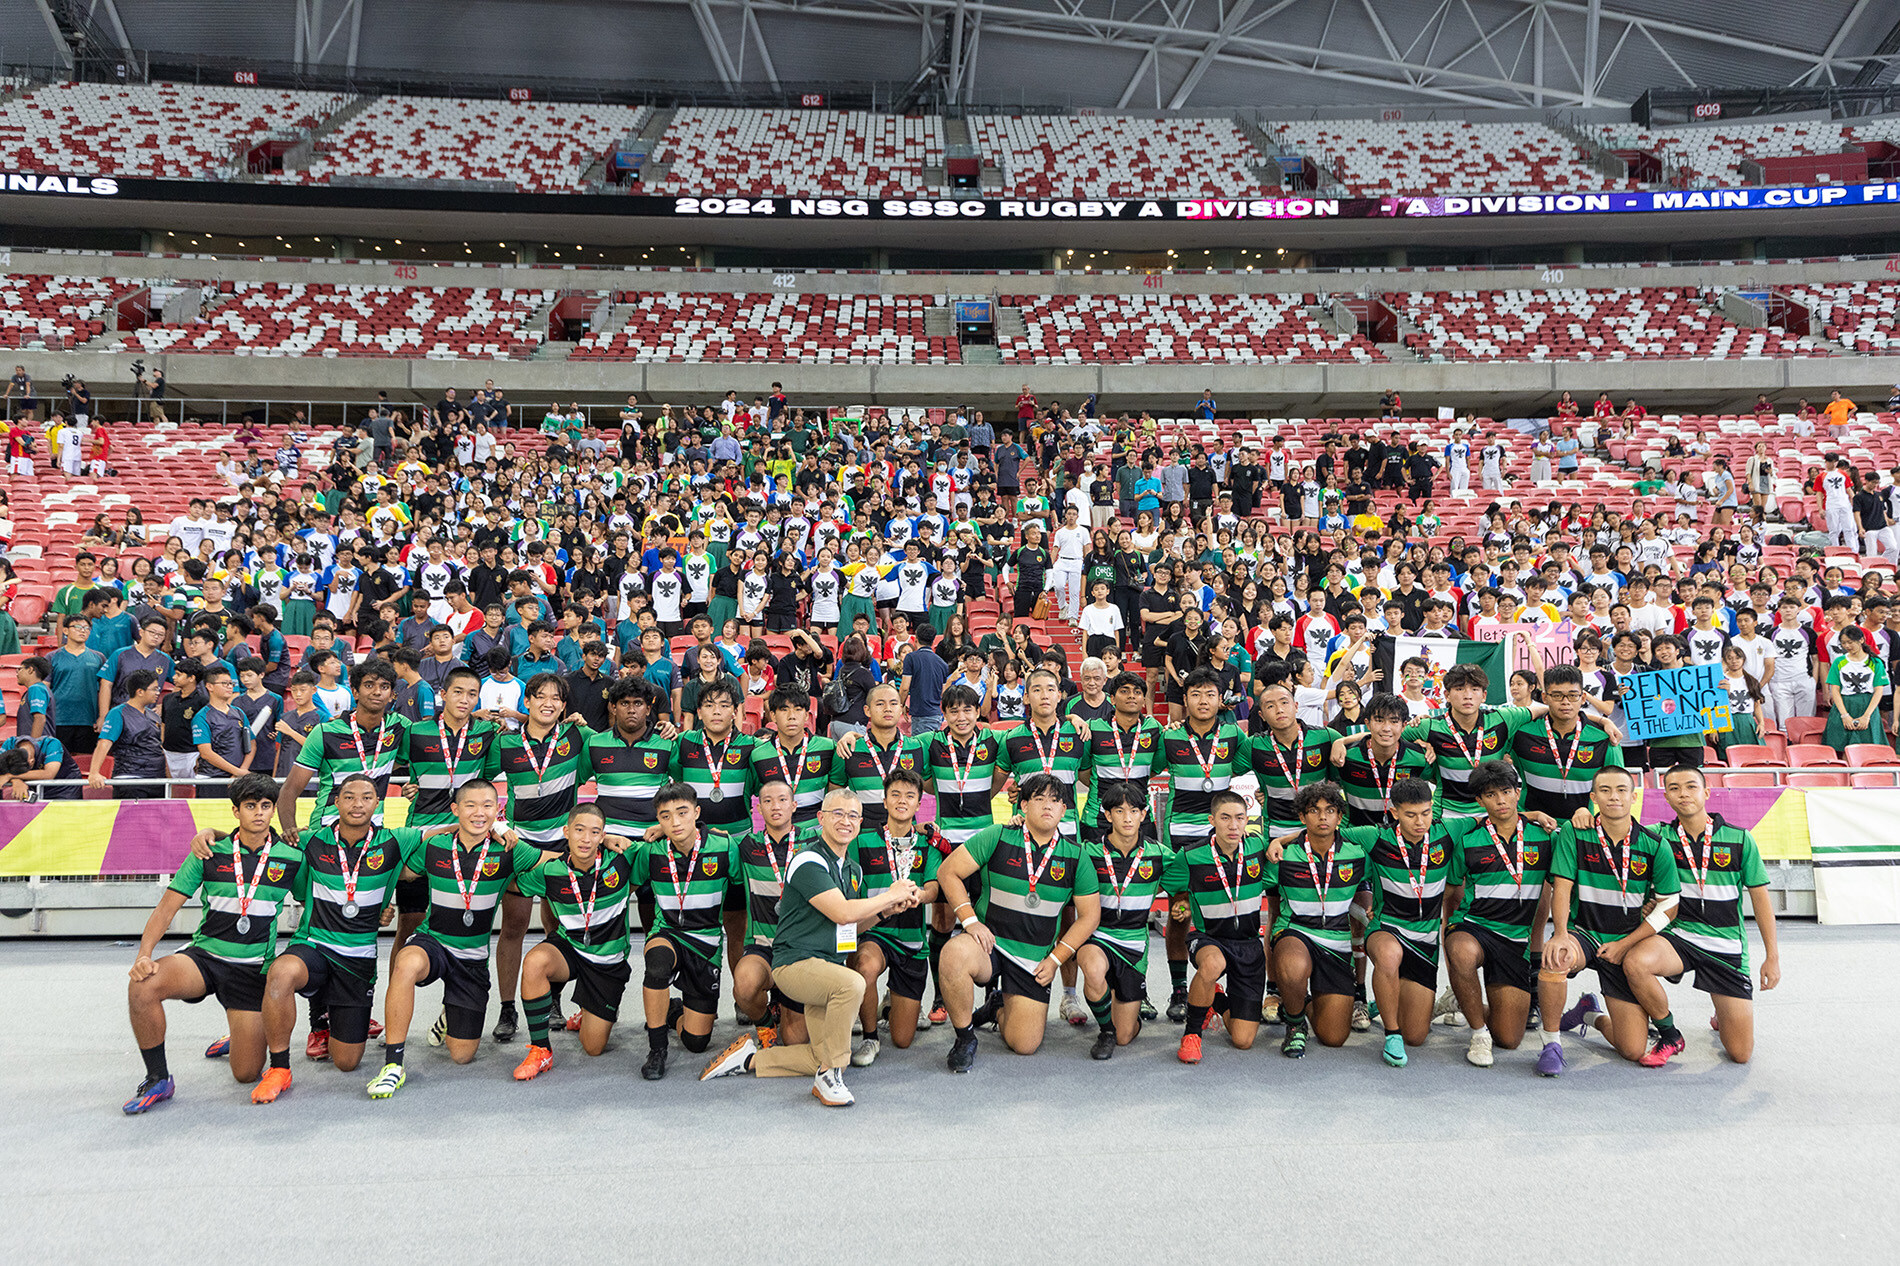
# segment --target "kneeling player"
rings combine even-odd
[[[664,1078],[670,1033],[676,1028],[682,1045],[688,1052],[701,1053],[708,1047],[719,1000],[723,904],[728,885],[738,881],[738,854],[731,836],[700,826],[698,794],[685,783],[669,782],[657,792],[652,803],[662,838],[642,845],[633,875],[634,884],[651,890],[655,904],[655,921],[644,947],[643,1001],[650,1052],[640,1072],[647,1081]],[[681,998],[675,1003],[669,991],[677,983]]]
[[[583,1050],[592,1057],[604,1053],[630,977],[628,907],[634,858],[624,851],[608,851],[604,813],[591,801],[571,809],[564,830],[567,853],[545,858],[517,877],[516,887],[524,897],[546,899],[557,921],[554,933],[527,953],[522,966],[521,993],[531,1044],[513,1074],[517,1080],[530,1080],[553,1065],[550,1032],[554,987],[571,980],[575,985],[574,1000],[580,1012],[579,1037]]]
[[[1659,1042],[1640,1062],[1658,1068],[1684,1048],[1679,1030],[1664,1034],[1661,1022],[1669,1017],[1668,998],[1661,981],[1679,982],[1684,973],[1694,971],[1694,987],[1711,995],[1715,1011],[1713,1020],[1726,1053],[1738,1064],[1750,1061],[1754,1038],[1748,936],[1741,909],[1742,889],[1747,889],[1764,947],[1760,973],[1762,989],[1774,989],[1780,980],[1777,928],[1757,843],[1748,831],[1733,826],[1709,811],[1706,778],[1699,768],[1680,766],[1665,774],[1664,796],[1678,818],[1655,829],[1669,840],[1683,888],[1676,919],[1661,935],[1641,942],[1623,961],[1629,986],[1650,1017],[1658,1019]]]
[[[1547,877],[1551,856],[1551,833],[1519,812],[1520,780],[1514,767],[1503,758],[1479,763],[1470,773],[1466,790],[1485,815],[1477,818],[1444,818],[1454,838],[1446,904],[1455,911],[1445,942],[1445,955],[1452,988],[1472,1032],[1465,1058],[1475,1067],[1492,1067],[1494,1045],[1512,1051],[1522,1044],[1534,995],[1532,937],[1549,916]]]
[[[1418,778],[1398,778],[1388,792],[1393,826],[1352,828],[1340,833],[1343,839],[1369,847],[1368,882],[1373,902],[1365,943],[1373,972],[1372,987],[1385,1031],[1383,1059],[1391,1067],[1404,1067],[1409,1060],[1404,1047],[1422,1045],[1429,1031],[1437,986],[1441,931],[1446,913],[1445,893],[1450,862],[1449,840],[1432,828],[1434,792],[1430,784]]]
[[[540,863],[542,851],[533,845],[514,845],[512,831],[496,839],[500,802],[494,783],[478,778],[463,783],[453,794],[456,831],[424,839],[419,833],[403,857],[404,878],[422,876],[430,888],[427,921],[392,959],[385,999],[385,1064],[366,1088],[372,1099],[388,1099],[406,1083],[406,1037],[414,1013],[416,988],[441,981],[444,987],[442,1024],[450,1057],[457,1065],[471,1062],[478,1049],[491,987],[489,964],[491,936],[501,895],[512,888],[516,877]]]
[[[1680,885],[1672,851],[1659,837],[1633,820],[1635,789],[1632,774],[1618,766],[1596,770],[1591,783],[1596,820],[1588,827],[1564,826],[1556,834],[1551,863],[1553,933],[1543,950],[1539,979],[1540,1015],[1545,1030],[1536,1072],[1551,1078],[1565,1071],[1561,1031],[1601,1031],[1623,1057],[1636,1062],[1647,1053],[1648,1018],[1623,973],[1626,955],[1668,925],[1678,905]],[[1587,968],[1595,971],[1608,1002],[1607,1014],[1597,996],[1586,992],[1575,1006],[1565,1011],[1567,978]],[[1665,1041],[1673,1029],[1665,1010],[1658,1027]],[[1550,1028],[1552,1016],[1561,1016],[1556,1031]]]
[[[228,790],[238,829],[222,840],[209,861],[187,856],[146,924],[129,976],[128,1001],[132,1030],[145,1063],[146,1075],[123,1110],[130,1115],[144,1112],[173,1097],[175,1085],[166,1063],[164,1002],[174,1000],[196,1003],[214,994],[225,1009],[230,1033],[230,1068],[237,1082],[256,1082],[265,1064],[266,1038],[262,1012],[267,968],[276,943],[276,919],[286,895],[304,900],[308,882],[303,852],[270,828],[279,789],[273,778],[251,773],[233,780]],[[154,962],[152,952],[189,897],[202,899],[201,920],[187,947]]]
[[[1199,1063],[1202,1053],[1202,1031],[1211,1013],[1222,1018],[1233,1047],[1250,1050],[1260,1024],[1267,972],[1266,954],[1260,939],[1260,920],[1267,867],[1265,841],[1247,834],[1247,804],[1239,794],[1221,789],[1207,798],[1211,834],[1202,841],[1181,847],[1170,860],[1161,885],[1170,893],[1188,900],[1192,924],[1187,947],[1196,970],[1189,987],[1186,1029],[1177,1054],[1182,1062]],[[1224,976],[1228,991],[1219,990]]]
[[[1091,845],[1087,861],[1095,870],[1100,897],[1100,925],[1077,954],[1085,999],[1100,1029],[1090,1053],[1093,1060],[1111,1059],[1116,1047],[1129,1044],[1141,1029],[1141,1007],[1147,998],[1146,975],[1149,947],[1149,916],[1172,851],[1146,836],[1147,789],[1135,780],[1108,783],[1098,794],[1099,819],[1106,838]]]
[[[859,1013],[864,1035],[855,1046],[851,1063],[860,1067],[871,1065],[879,1051],[877,977],[889,971],[887,1032],[897,1049],[908,1049],[917,1033],[928,964],[924,933],[924,906],[937,899],[937,886],[932,872],[945,851],[935,826],[915,821],[923,790],[923,777],[913,769],[895,768],[884,776],[882,803],[886,819],[882,827],[857,834],[851,856],[863,874],[865,896],[873,899],[904,879],[920,887],[919,905],[886,915],[858,941],[860,945],[850,964],[865,978],[866,989]]]
[[[1272,936],[1274,974],[1281,991],[1281,1015],[1285,1025],[1281,1054],[1293,1059],[1304,1056],[1309,1030],[1326,1046],[1342,1046],[1351,1032],[1355,991],[1350,911],[1366,880],[1367,850],[1338,836],[1348,805],[1339,785],[1329,781],[1302,786],[1292,804],[1304,828],[1268,873],[1268,888],[1279,896]]]
[[[947,1060],[951,1072],[968,1072],[977,1049],[975,1025],[991,1016],[975,1014],[975,988],[1000,978],[1002,990],[987,1007],[1000,1006],[1002,1036],[1011,1050],[1028,1055],[1039,1049],[1046,1029],[1051,982],[1099,924],[1098,884],[1093,866],[1082,866],[1078,839],[1060,828],[1073,793],[1069,784],[1054,774],[1027,775],[1018,786],[1022,827],[988,827],[958,847],[938,867],[940,890],[963,928],[944,948],[940,962],[944,998],[956,1036]],[[1077,914],[1067,940],[1058,937],[1062,907],[1072,900]],[[980,873],[983,887],[974,906],[963,881]]]
[[[807,1040],[801,1005],[785,996],[772,985],[771,972],[779,905],[792,857],[801,843],[817,833],[814,829],[794,826],[795,802],[792,786],[778,777],[761,787],[757,797],[764,828],[743,833],[736,842],[740,878],[732,887],[739,890],[744,917],[741,933],[742,949],[733,968],[733,995],[741,1023],[757,1025],[760,1046],[768,1048],[777,1043],[800,1044]]]

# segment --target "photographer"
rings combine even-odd
[[[74,425],[83,431],[92,419],[93,405],[92,394],[84,381],[68,374],[63,380],[67,398],[68,412]]]

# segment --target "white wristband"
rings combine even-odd
[[[961,926],[967,931],[978,923],[977,918],[973,915],[961,921]]]

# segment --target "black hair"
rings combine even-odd
[[[1295,795],[1293,807],[1295,815],[1303,817],[1306,812],[1323,805],[1330,805],[1343,816],[1347,810],[1347,803],[1343,791],[1337,783],[1327,780],[1302,786]]]
[[[351,669],[349,681],[352,693],[360,693],[363,683],[373,678],[384,682],[394,688],[399,680],[393,666],[387,659],[379,657],[367,659],[357,664]]]
[[[1514,766],[1507,759],[1497,758],[1484,761],[1474,767],[1466,783],[1467,794],[1475,801],[1485,795],[1504,790],[1517,791],[1521,785],[1521,780]]]
[[[663,785],[653,797],[652,808],[656,816],[660,809],[669,804],[680,802],[698,804],[697,794],[691,786],[679,781],[672,781]]]
[[[1363,719],[1367,721],[1376,720],[1390,720],[1407,721],[1410,717],[1410,709],[1406,702],[1397,695],[1383,691],[1374,694],[1365,702]]]
[[[267,800],[275,804],[279,796],[279,785],[271,776],[261,773],[248,773],[232,780],[228,788],[229,803],[234,807],[260,800]]]
[[[1038,773],[1032,774],[1018,783],[1019,803],[1026,803],[1034,799],[1051,798],[1063,800],[1069,797],[1070,787],[1052,773]]]
[[[907,785],[913,787],[921,796],[925,789],[924,779],[914,768],[895,767],[885,776],[883,785],[886,791],[897,785]]]
[[[1413,777],[1398,778],[1392,785],[1388,795],[1388,800],[1391,805],[1427,803],[1432,801],[1434,794],[1431,784],[1421,779]]]
[[[451,801],[458,801],[462,798],[463,794],[472,790],[486,790],[499,796],[495,783],[485,778],[475,777],[469,779],[454,790]]]

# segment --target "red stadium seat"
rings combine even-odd
[[[1726,765],[1735,768],[1744,768],[1752,766],[1765,766],[1788,763],[1783,759],[1777,759],[1774,749],[1765,745],[1734,744],[1729,747],[1726,754]]]
[[[1851,743],[1846,745],[1845,752],[1848,765],[1854,768],[1880,766],[1900,766],[1900,755],[1890,745]]]
[[[1829,767],[1845,767],[1847,763],[1832,747],[1824,744],[1812,744],[1799,743],[1790,745],[1789,751],[1792,765],[1798,768]]]
[[[1751,787],[1760,788],[1779,786],[1779,772],[1759,769],[1729,771],[1723,775],[1723,786],[1731,788],[1742,788]]]
[[[1787,776],[1786,785],[1790,787],[1811,788],[1833,788],[1850,786],[1848,771],[1837,769],[1825,769],[1823,770],[1801,771],[1792,772]]]
[[[1815,743],[1826,730],[1826,717],[1791,717],[1785,722],[1784,731],[1789,746]]]
[[[1892,788],[1895,784],[1895,774],[1891,771],[1857,771],[1850,774],[1849,781],[1851,786],[1857,788]]]

